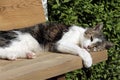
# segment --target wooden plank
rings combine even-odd
[[[3,23],[1,24],[0,25],[0,30],[8,30],[13,29],[26,27],[31,26],[37,24],[41,22],[45,22],[46,21],[43,9],[41,0],[0,0],[0,23]]]
[[[82,68],[83,66],[81,58],[78,56],[76,56],[68,54],[51,53],[47,52],[48,53],[44,53],[44,55],[40,55],[40,56],[34,59],[21,59],[16,61],[12,61],[0,60],[0,79],[3,80],[42,80],[50,78],[56,76],[78,69]],[[93,62],[94,64],[105,60],[107,59],[107,52],[105,51],[100,51],[102,52],[92,53],[91,54],[94,59],[93,58]]]
[[[96,52],[92,52],[91,54],[93,59],[93,64],[95,64],[103,61],[108,59],[107,50],[103,50],[105,51]]]

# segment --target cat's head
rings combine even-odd
[[[85,38],[83,42],[83,46],[84,48],[89,50],[93,49],[93,51],[95,47],[96,51],[98,51],[100,49],[107,49],[111,47],[112,45],[112,43],[108,41],[107,42],[102,32],[103,24],[104,23],[100,23],[95,26],[96,27],[91,28],[87,28],[85,32],[84,31],[84,36]]]

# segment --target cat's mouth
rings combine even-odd
[[[94,52],[97,51],[97,48],[92,46],[93,47],[89,46],[87,47],[82,47],[85,49],[90,52]]]
[[[89,47],[83,47],[85,50],[90,51]]]

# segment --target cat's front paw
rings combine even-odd
[[[79,57],[80,55],[83,61],[84,66],[87,68],[88,68],[92,66],[92,58],[90,54],[87,50],[83,49],[82,48],[79,54]]]
[[[83,62],[85,67],[88,68],[92,66],[92,58],[88,58],[90,59],[83,60],[85,61]]]

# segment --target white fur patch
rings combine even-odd
[[[83,36],[85,29],[81,27],[77,26],[74,26],[70,27],[69,31],[64,34],[61,40],[58,41],[58,43],[61,42],[59,43],[64,42],[77,44],[81,44],[82,42]]]
[[[87,47],[97,42],[99,42],[103,41],[97,38],[94,38],[92,42],[91,41],[90,39],[84,39],[83,43],[83,47],[85,48],[89,48]]]
[[[84,62],[84,64],[86,67],[90,67],[92,64],[92,60],[91,56],[88,51],[80,47],[79,45],[84,45],[83,42],[85,40],[84,35],[84,33],[86,29],[85,29],[81,27],[76,26],[72,26],[69,30],[69,31],[64,34],[62,38],[62,39],[57,42],[57,50],[61,52],[73,54],[78,55],[81,57]]]
[[[23,34],[23,33],[17,31],[15,32],[19,35],[18,36],[16,40],[12,40],[11,45],[10,43],[9,47],[2,48],[1,46],[0,51],[0,58],[15,59],[19,57],[26,58],[26,54],[31,53],[37,53],[42,50],[42,49],[37,41],[28,33]]]

